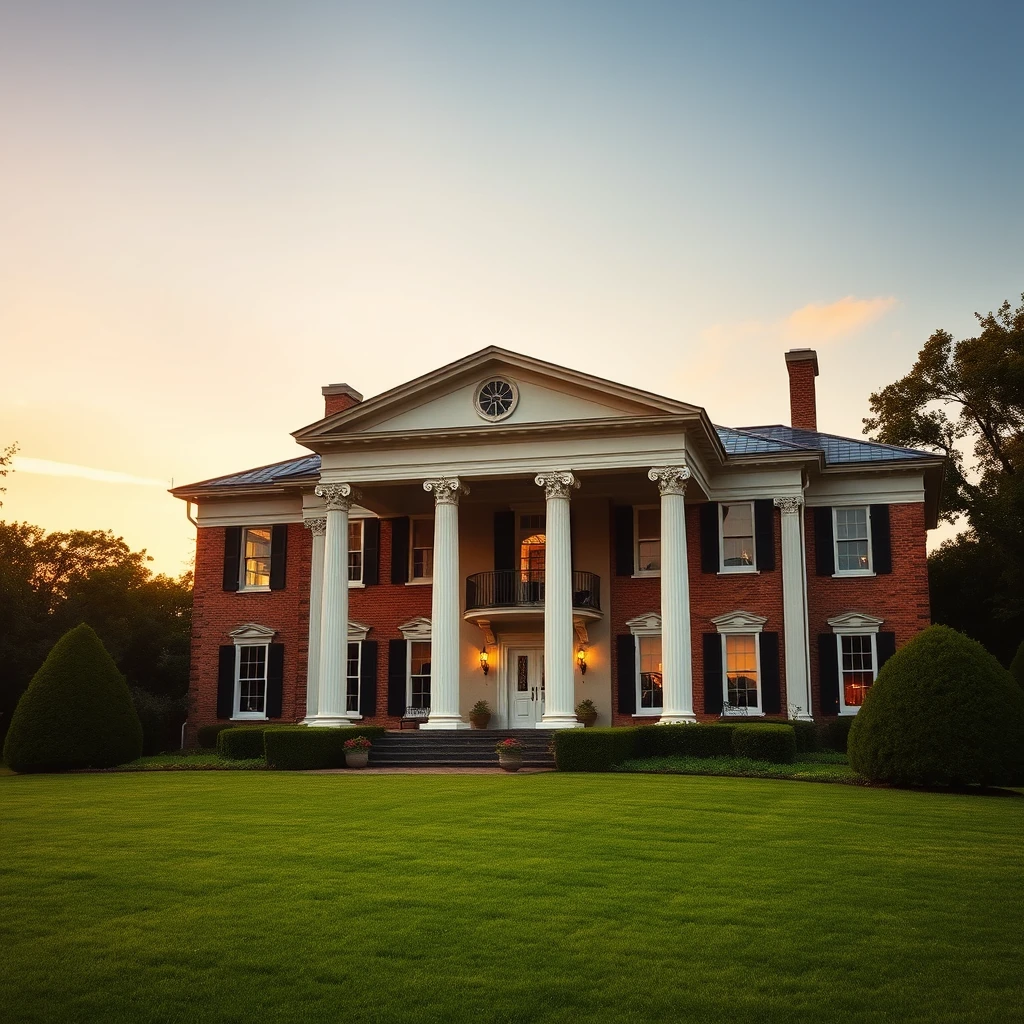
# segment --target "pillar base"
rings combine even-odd
[[[691,724],[697,724],[696,716],[692,714],[663,714],[660,718],[658,725]]]
[[[535,728],[548,730],[555,729],[567,729],[584,728],[583,723],[579,722],[574,715],[544,715],[540,723]]]
[[[351,727],[356,724],[356,720],[342,716],[317,716],[304,719],[302,724],[309,727],[320,728],[334,728]]]
[[[457,730],[470,729],[471,725],[458,716],[447,716],[433,715],[419,725],[419,730]]]

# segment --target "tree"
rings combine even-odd
[[[5,478],[10,471],[14,456],[18,449],[17,444],[10,444],[0,452],[0,479]],[[0,486],[0,495],[6,493],[6,486]],[[0,501],[0,506],[2,506],[2,501]]]

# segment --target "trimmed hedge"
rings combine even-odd
[[[804,721],[776,718],[752,718],[748,720],[739,719],[736,724],[749,725],[783,725],[792,728],[795,734],[796,746],[797,753],[804,753],[815,752],[819,750],[819,736],[820,728],[818,724],[812,721]]]
[[[691,724],[642,726],[637,728],[636,751],[635,758],[671,756],[689,756],[701,758],[732,756],[732,734],[737,726],[733,723],[699,723]]]
[[[377,726],[366,726],[339,728],[323,728],[300,726],[274,726],[263,729],[264,749],[268,767],[280,770],[312,770],[345,767],[344,742],[356,736],[364,736],[372,740],[384,735],[387,729]]]
[[[110,768],[136,760],[142,755],[143,733],[126,681],[93,628],[81,623],[58,640],[21,697],[14,712],[2,754],[8,766],[16,772],[49,772],[89,768]]]
[[[920,633],[885,662],[854,721],[849,736],[849,765],[872,781],[903,785],[940,785],[945,786],[1013,784],[1024,773],[1024,693],[1007,670],[982,645],[947,626],[934,625]]]
[[[1017,650],[1009,666],[1009,671],[1021,688],[1024,689],[1024,641],[1022,641]]]
[[[836,751],[842,753],[847,753],[849,733],[855,716],[847,715],[817,723],[817,739],[820,749]]]
[[[216,738],[216,748],[218,755],[226,759],[241,760],[260,758],[264,757],[264,734],[268,726],[264,725],[257,726],[242,726],[226,728],[219,731]]]
[[[778,764],[789,764],[795,761],[797,752],[796,733],[790,724],[745,724],[736,726],[732,734],[732,751],[735,756]]]
[[[632,727],[618,728],[601,728],[556,730],[552,736],[557,770],[572,772],[604,772],[625,761],[636,758],[637,741],[641,728]]]
[[[200,748],[207,749],[215,749],[217,745],[217,738],[220,732],[234,727],[226,723],[218,723],[199,727],[197,731],[197,743]]]

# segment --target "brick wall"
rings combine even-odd
[[[816,398],[815,379],[817,372],[816,360],[812,358],[793,360],[786,359],[789,379],[791,427],[816,431]]]

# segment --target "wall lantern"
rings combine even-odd
[[[585,676],[587,670],[586,655],[586,648],[580,647],[577,653],[577,662],[581,675]]]
[[[486,649],[481,649],[479,658],[482,671],[485,677],[487,676],[489,671],[488,656]]]

